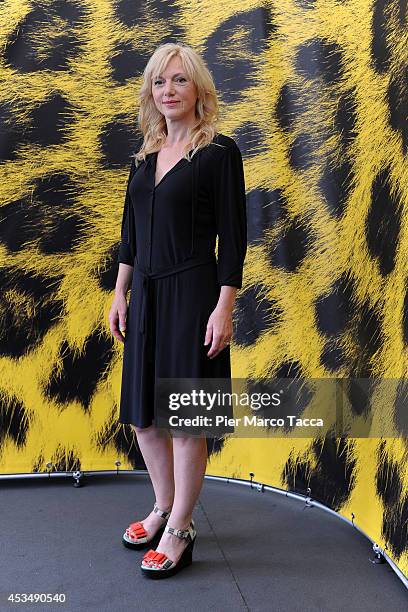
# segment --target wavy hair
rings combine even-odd
[[[137,153],[133,154],[137,166],[150,153],[158,151],[164,143],[167,136],[167,129],[165,117],[156,107],[152,93],[152,82],[166,67],[172,57],[179,56],[185,72],[190,79],[195,83],[197,90],[197,97],[195,113],[196,117],[196,123],[189,131],[189,141],[184,156],[189,162],[197,150],[209,144],[217,133],[217,124],[219,117],[219,108],[216,89],[212,76],[202,57],[191,47],[182,43],[166,43],[158,46],[148,61],[143,73],[143,80],[140,90],[140,105],[138,117],[139,126],[144,138],[142,146]]]

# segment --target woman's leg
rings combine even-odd
[[[180,437],[174,437],[173,442],[175,495],[172,511],[168,519],[168,525],[177,529],[186,529],[190,523],[194,507],[201,490],[207,463],[207,447],[206,438]],[[166,532],[162,536],[159,544],[155,550],[164,553],[173,561],[177,561],[186,546],[186,541]]]
[[[174,475],[172,439],[168,432],[162,430],[161,432],[153,425],[147,428],[132,427],[136,434],[137,440],[151,480],[155,494],[156,503],[161,510],[168,511],[172,507],[174,496]],[[156,532],[158,528],[163,525],[163,519],[157,514],[152,511],[143,521],[144,528],[149,532],[149,530]]]

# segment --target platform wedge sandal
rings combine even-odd
[[[164,554],[151,549],[144,555],[141,565],[141,571],[147,578],[158,579],[169,577],[174,575],[184,567],[189,566],[192,562],[192,555],[197,533],[195,529],[194,521],[192,520],[187,530],[178,530],[167,525],[164,531],[172,534],[182,539],[187,539],[187,545],[176,564]]]
[[[142,523],[138,521],[130,524],[123,535],[122,540],[125,547],[132,549],[137,549],[137,550],[145,548],[149,546],[157,545],[164,531],[165,525],[161,526],[155,534],[151,535],[145,530]],[[171,510],[165,511],[159,509],[156,503],[154,503],[153,511],[161,517],[162,517],[166,523],[171,512]]]

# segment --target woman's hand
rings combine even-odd
[[[125,339],[121,332],[126,330],[126,321],[128,305],[127,304],[126,295],[123,293],[115,293],[114,300],[108,316],[110,326],[110,330],[114,337],[121,342],[124,343]]]
[[[218,305],[211,314],[208,320],[204,345],[207,345],[212,339],[212,343],[209,351],[206,355],[210,358],[213,358],[219,354],[230,342],[233,330],[232,317],[232,309],[229,307],[225,307]]]

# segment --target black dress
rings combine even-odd
[[[134,266],[127,316],[124,348],[119,422],[145,428],[155,422],[155,379],[160,378],[231,378],[230,347],[226,347],[214,358],[206,357],[212,343],[204,346],[206,329],[209,317],[217,303],[222,284],[242,288],[243,267],[247,245],[246,204],[243,165],[240,150],[233,139],[218,133],[211,143],[194,154],[191,162],[183,158],[172,167],[155,187],[155,175],[157,152],[150,154],[136,167],[132,157],[123,213],[121,239],[118,262]],[[216,235],[218,235],[218,261],[215,256]]]

